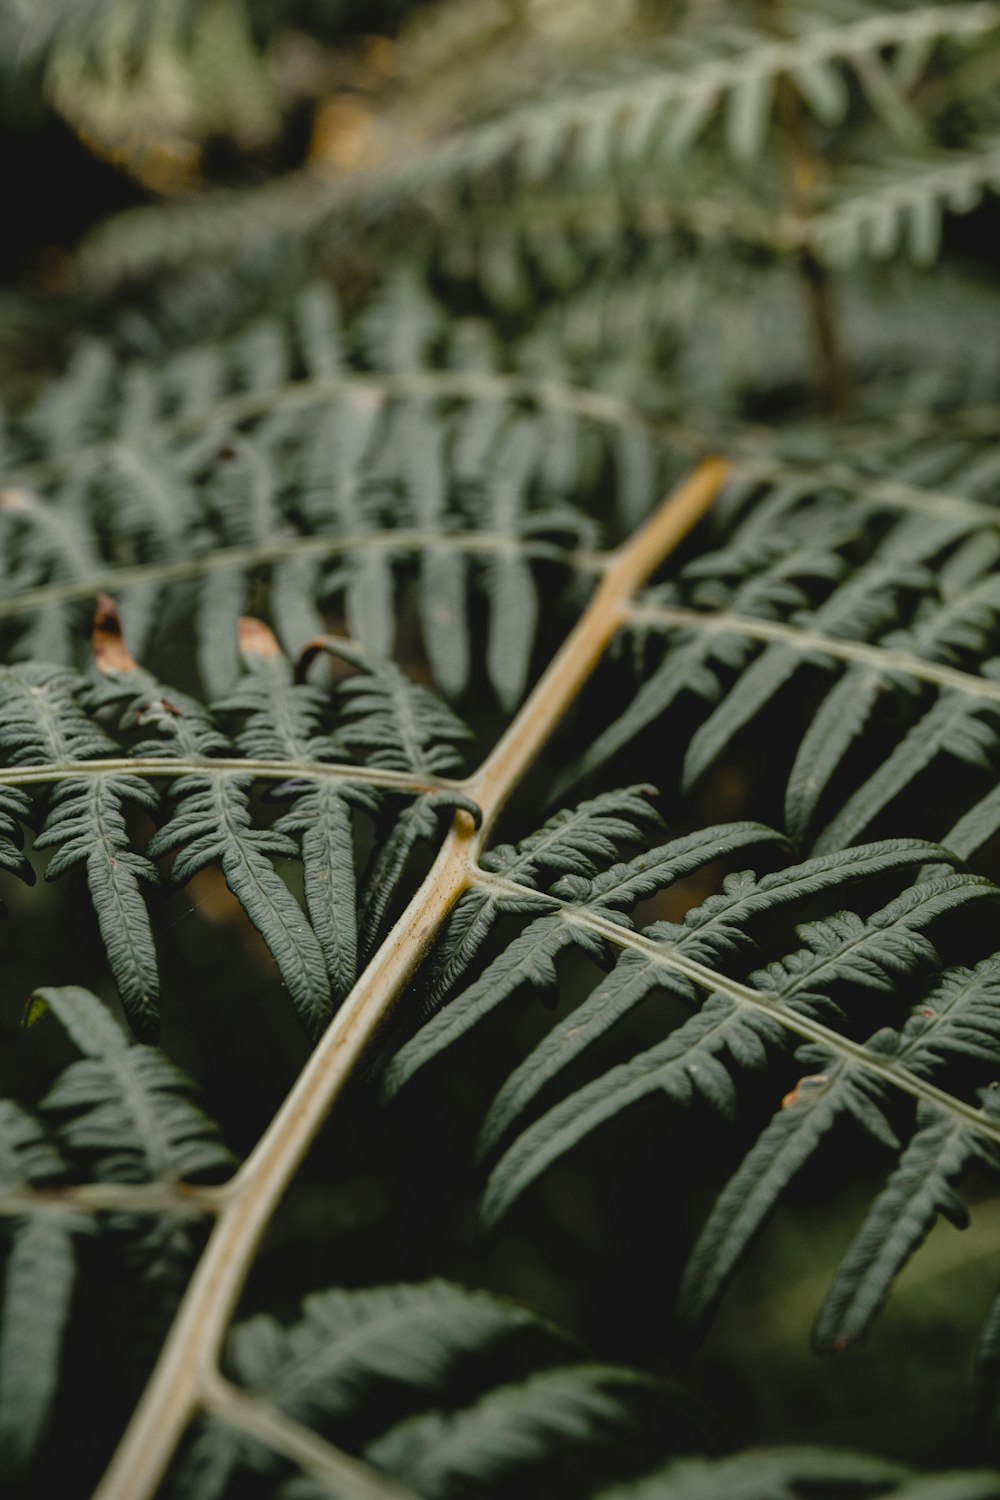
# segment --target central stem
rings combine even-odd
[[[432,868],[330,1024],[267,1130],[225,1191],[217,1222],[183,1299],[153,1375],[94,1500],[151,1500],[189,1421],[215,1387],[222,1342],[262,1236],[304,1156],[368,1046],[393,1009],[460,895],[467,889],[499,811],[549,739],[593,671],[623,619],[630,598],[705,513],[727,477],[729,465],[722,459],[703,462],[626,545],[613,555],[589,606],[486,761],[461,787],[483,812],[478,830],[468,812],[459,810]]]

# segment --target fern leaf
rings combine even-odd
[[[225,1361],[236,1380],[289,1415],[312,1426],[330,1426],[346,1435],[366,1428],[366,1413],[382,1409],[386,1402],[425,1410],[433,1400],[445,1405],[474,1396],[485,1379],[519,1371],[525,1359],[548,1360],[566,1352],[567,1342],[556,1329],[515,1305],[485,1293],[470,1292],[440,1280],[419,1285],[396,1285],[358,1291],[328,1290],[305,1298],[300,1319],[287,1329],[263,1314],[233,1329]],[[239,1461],[247,1459],[246,1448],[215,1424],[202,1432],[187,1459],[187,1474],[198,1473],[198,1495],[221,1495]],[[262,1449],[249,1457],[258,1467],[269,1467],[270,1456]]]
[[[314,529],[322,525],[351,539],[370,530],[379,513],[362,486],[366,456],[382,424],[378,402],[358,400],[335,412],[331,422],[321,424],[307,436],[303,464],[303,482],[306,513]],[[346,620],[350,634],[372,652],[383,657],[391,652],[395,634],[395,607],[392,557],[385,550],[349,549],[341,571],[331,582],[343,589]]]
[[[37,1212],[7,1222],[11,1243],[6,1258],[3,1289],[3,1322],[0,1334],[0,1472],[11,1479],[27,1467],[46,1432],[59,1378],[62,1341],[76,1277],[76,1236],[88,1233],[91,1227],[86,1217],[65,1204],[40,1202]],[[53,1185],[64,1179],[68,1168],[38,1122],[9,1100],[0,1100],[0,1189]]]
[[[31,803],[26,794],[17,787],[0,786],[0,868],[16,875],[29,885],[34,883],[34,870],[22,851],[23,838],[22,827],[31,815]]]
[[[548,988],[556,982],[555,958],[565,950],[576,945],[596,960],[604,956],[605,946],[600,939],[577,933],[557,914],[539,919],[515,939],[474,984],[454,999],[397,1052],[385,1069],[383,1080],[384,1097],[391,1098],[418,1072],[461,1036],[519,989],[529,984]]]
[[[726,108],[737,121],[753,120],[749,146],[760,143],[775,78],[786,76],[808,111],[824,124],[841,122],[850,97],[843,77],[844,66],[914,42],[980,36],[997,25],[991,6],[959,5],[950,7],[918,6],[913,12],[852,16],[838,24],[813,15],[801,17],[795,36],[780,41],[747,26],[708,41],[703,34],[657,59],[637,77],[510,111],[507,116],[452,137],[398,173],[402,187],[411,192],[463,181],[506,163],[515,164],[521,177],[535,185],[556,172],[602,176],[655,152],[660,158],[689,150]],[[390,178],[381,188],[388,195],[395,185]],[[728,139],[735,142],[735,126],[730,122]]]
[[[0,1471],[11,1478],[26,1468],[45,1436],[59,1381],[61,1346],[76,1276],[76,1255],[73,1238],[87,1227],[75,1213],[54,1207],[49,1212],[34,1214],[16,1231],[6,1259],[3,1290],[3,1322],[0,1344]]]
[[[489,1108],[478,1142],[478,1155],[489,1155],[552,1080],[656,989],[666,989],[688,1002],[695,997],[691,981],[680,972],[667,971],[646,953],[623,953],[606,979],[546,1036],[511,1075]],[[601,904],[629,904],[744,846],[781,840],[769,830],[753,823],[736,823],[728,828],[715,828],[677,840],[584,883],[580,877],[563,877],[552,892],[573,901],[577,883],[589,887],[578,895],[601,898]],[[709,921],[697,922],[696,912],[687,930],[671,922],[656,922],[644,932],[676,954],[690,953],[703,963],[715,952],[710,930],[727,931],[719,951],[730,945],[730,931],[739,929],[739,916],[747,919],[754,907],[742,882],[735,880],[722,904],[714,903]],[[780,906],[783,894],[767,876],[760,885],[769,891],[758,903],[771,911]],[[789,883],[790,899],[801,899],[801,885],[793,878]]]
[[[885,1500],[991,1500],[998,1479],[995,1472],[987,1470],[918,1474],[893,1461],[844,1449],[791,1447],[783,1448],[756,1448],[723,1458],[680,1458],[648,1477],[599,1491],[600,1500],[727,1500],[805,1500],[821,1485],[831,1492]]]
[[[786,811],[791,837],[802,839],[833,773],[863,731],[882,694],[889,688],[913,690],[916,685],[892,676],[890,669],[884,672],[859,667],[849,668],[825,699],[802,740],[787,784]],[[954,660],[959,645],[984,655],[1000,599],[996,579],[992,578],[931,615],[929,622],[922,623],[911,637],[901,631],[884,641],[889,651],[896,645],[928,660]]]
[[[431,1500],[442,1500],[462,1488],[473,1491],[518,1482],[523,1483],[552,1467],[554,1453],[561,1452],[560,1470],[572,1459],[574,1466],[599,1461],[601,1454],[634,1443],[638,1426],[627,1399],[647,1383],[640,1374],[596,1366],[580,1366],[543,1371],[516,1385],[493,1391],[465,1410],[413,1418],[386,1433],[366,1449],[367,1460],[398,1477]]]
[[[975,803],[966,813],[962,815],[943,839],[958,858],[969,861],[993,838],[1000,827],[1000,787],[995,787],[984,797]]]
[[[300,834],[303,863],[305,900],[313,931],[324,954],[335,1000],[344,997],[354,981],[357,964],[357,930],[352,817],[351,807],[362,806],[372,812],[378,804],[372,792],[362,786],[321,784],[290,778],[275,794],[293,805],[274,824],[277,835]],[[259,621],[241,621],[241,654],[250,671],[219,709],[244,715],[236,745],[248,756],[318,765],[336,759],[337,746],[331,736],[320,733],[325,696],[310,684],[294,682],[291,667],[268,628]]]
[[[50,1009],[84,1057],[70,1065],[59,1077],[42,1104],[43,1111],[59,1120],[59,1136],[71,1151],[91,1160],[101,1180],[131,1182],[155,1180],[171,1182],[184,1178],[217,1175],[230,1169],[232,1160],[215,1127],[191,1098],[191,1084],[163,1054],[154,1048],[132,1043],[101,1002],[91,993],[79,987],[40,988],[30,1002],[24,1023],[32,1026]]]
[[[677,1298],[682,1324],[691,1330],[703,1322],[737,1266],[744,1249],[762,1225],[792,1177],[804,1167],[824,1134],[842,1116],[850,1116],[890,1149],[902,1150],[888,1122],[886,1082],[864,1075],[850,1059],[837,1060],[830,1048],[800,1048],[796,1059],[814,1071],[803,1077],[740,1165],[717,1202],[688,1263]],[[910,1140],[891,1183],[873,1208],[829,1297],[820,1337],[824,1347],[862,1337],[899,1270],[929,1231],[938,1212],[961,1214],[952,1186],[970,1160],[991,1158],[992,1148],[969,1132],[969,1118],[924,1103],[917,1120],[924,1127]],[[919,1076],[933,1075],[956,1056],[994,1058],[996,1025],[993,1002],[996,963],[988,959],[974,970],[948,970],[914,1009],[900,1034],[885,1029],[869,1040],[868,1049]]]
[[[857,571],[811,614],[793,617],[802,630],[801,646],[794,641],[768,646],[695,736],[685,764],[685,778],[689,785],[715,760],[741,727],[757,716],[794,671],[806,663],[830,671],[834,662],[824,659],[816,634],[869,641],[890,626],[907,597],[928,584],[927,564],[955,535],[948,523],[929,526],[910,522],[897,527],[868,564]],[[814,807],[833,772],[866,725],[887,678],[891,679],[891,662],[887,656],[885,673],[851,667],[829,692],[804,737],[790,775],[786,799],[789,833],[797,840],[801,839]],[[950,610],[934,616],[937,631],[922,626],[911,645],[909,635],[898,631],[885,642],[888,648],[897,645],[932,660],[945,650],[956,628]],[[970,600],[969,616],[977,619],[979,600]],[[992,603],[996,592],[995,582],[986,584],[987,598]]]
[[[527,679],[537,625],[538,601],[533,571],[515,549],[497,552],[487,572],[487,588],[491,606],[487,651],[487,668],[502,707],[511,712],[521,699]],[[502,542],[518,537],[527,486],[537,466],[541,434],[537,427],[521,421],[505,435],[496,457],[496,479],[486,500],[492,533]]]
[[[239,660],[234,625],[246,608],[247,587],[243,573],[235,568],[228,568],[209,578],[200,590],[196,621],[197,637],[199,642],[197,663],[200,681],[209,698],[218,699],[232,690],[239,672]]]
[[[469,641],[465,623],[470,585],[468,557],[449,542],[448,533],[457,522],[449,504],[449,467],[444,448],[444,434],[429,403],[414,401],[403,404],[389,434],[390,455],[407,490],[416,526],[424,533],[441,538],[421,553],[417,584],[417,599],[421,630],[434,681],[447,699],[458,698],[467,688],[470,666]]]
[[[153,857],[176,851],[171,877],[181,883],[209,865],[218,863],[228,885],[266,942],[307,1031],[315,1037],[330,1016],[331,1000],[324,954],[299,905],[275,870],[269,856],[292,855],[297,851],[294,841],[276,828],[262,830],[253,828],[249,799],[253,778],[209,774],[181,778],[171,789],[172,813],[148,846]]]
[[[585,879],[617,854],[623,845],[641,841],[643,827],[660,822],[647,800],[652,788],[641,786],[605,794],[555,815],[538,831],[514,845],[499,845],[483,854],[481,867],[504,882],[473,889],[461,897],[444,933],[425,1001],[425,1012],[436,1010],[456,979],[468,967],[501,913],[547,913],[553,904],[535,887],[544,873],[568,872],[564,879]],[[432,1026],[425,1027],[389,1064],[383,1084],[389,1096],[448,1043],[455,1023],[462,1031],[487,1012],[477,1009],[484,999],[491,1009],[533,976],[536,983],[554,981],[553,958],[575,939],[558,917],[541,916],[461,999],[461,1013],[449,1007]],[[768,834],[754,825],[740,826],[707,840],[697,836],[613,868],[593,895],[594,903],[630,905],[658,887],[660,873],[673,880],[726,852],[726,839],[731,835],[737,848],[744,836],[752,843]]]
[[[746,670],[755,649],[734,618],[729,630],[729,616],[772,619],[808,606],[810,587],[836,580],[844,573],[844,561],[836,549],[843,535],[819,539],[793,521],[782,539],[762,541],[753,528],[737,534],[729,548],[689,566],[679,583],[691,585],[690,602],[714,607],[718,612],[711,631],[681,629],[679,638],[658,667],[646,677],[623,714],[604,731],[556,784],[556,797],[611,759],[640,732],[664,715],[683,693],[690,693],[714,706],[722,696],[722,678],[727,669],[742,670],[739,692],[728,696],[717,712],[731,722],[720,735],[718,722],[709,721],[692,743],[685,765],[685,780],[692,781],[729,737],[761,706],[761,676],[765,674],[767,699],[801,666],[801,657],[793,652],[773,653],[765,666]],[[656,609],[677,599],[679,590],[670,587],[645,593],[630,611],[630,626],[640,631],[658,628]]]
[[[885,807],[940,755],[952,757],[960,763],[990,769],[996,750],[998,733],[997,706],[992,703],[979,703],[963,694],[944,693],[927,713],[918,721],[876,771],[860,786],[815,841],[816,852],[842,847],[852,842],[870,826]]]
[[[497,1095],[484,1121],[478,1145],[480,1155],[489,1154],[557,1076],[652,992],[661,987],[689,1004],[697,998],[697,987],[681,965],[671,970],[670,961],[689,957],[699,964],[716,964],[729,954],[752,948],[752,925],[757,916],[770,916],[786,905],[799,905],[805,897],[869,873],[889,852],[883,845],[869,851],[870,867],[865,859],[849,868],[842,859],[815,860],[757,879],[749,872],[727,877],[723,891],[687,913],[682,924],[656,922],[643,931],[656,945],[656,950],[623,952],[609,975],[564,1019],[558,1022],[510,1076]],[[771,841],[767,831],[750,825],[734,825],[733,830],[711,829],[718,851],[729,853],[743,843]],[[557,893],[567,896],[565,879]],[[682,876],[698,865],[680,868]],[[670,883],[666,878],[657,881],[658,888]],[[672,860],[663,861],[670,871]]]
[[[698,1011],[662,1042],[615,1067],[550,1108],[518,1136],[491,1173],[481,1208],[484,1225],[494,1227],[536,1178],[601,1125],[656,1090],[684,1106],[700,1094],[717,1112],[732,1113],[736,1095],[730,1069],[716,1054],[726,1051],[737,1068],[764,1066],[772,1049],[786,1045],[781,1015],[786,1010],[813,1017],[831,1012],[831,991],[844,984],[875,990],[890,990],[897,975],[925,966],[934,958],[934,950],[922,929],[937,917],[991,893],[990,883],[959,876],[930,880],[910,889],[867,922],[848,912],[799,928],[806,946],[750,976],[748,988],[715,975],[716,988]],[[755,989],[766,1001],[761,1007],[746,1002]],[[675,962],[668,949],[661,956],[665,968]],[[702,984],[709,986],[713,972],[706,968]],[[658,958],[658,949],[652,944],[642,950]],[[828,1031],[829,1046],[836,1048],[836,1034]]]
[[[328,636],[309,643],[298,670],[303,677],[318,651],[327,651],[360,670],[340,685],[337,703],[341,710],[334,742],[337,749],[344,748],[372,766],[436,779],[462,768],[461,745],[472,733],[433,693],[411,681],[395,663],[379,661],[353,644]],[[431,839],[437,831],[439,810],[462,807],[478,818],[478,810],[458,789],[453,793],[441,790],[422,795],[398,816],[366,875],[361,897],[360,950],[362,958],[369,954],[418,840]]]
[[[415,1286],[399,1285],[360,1291],[330,1290],[305,1298],[300,1322],[282,1330],[271,1318],[260,1316],[234,1329],[226,1360],[237,1379],[304,1421],[348,1415],[382,1388],[407,1388],[424,1398],[432,1392],[443,1396],[459,1380],[474,1356],[508,1350],[508,1358],[522,1345],[558,1352],[562,1341],[554,1330],[515,1305],[485,1293],[471,1293],[442,1281]]]
[[[453,815],[456,806],[469,806],[452,793],[445,791],[420,796],[398,815],[388,837],[366,870],[361,902],[360,927],[362,957],[367,959],[383,929],[386,913],[406,872],[416,845],[419,841],[431,841],[438,832],[441,811]]]
[[[13,765],[39,765],[51,761],[62,762],[96,757],[115,752],[113,742],[84,711],[79,700],[86,683],[74,673],[59,666],[34,662],[0,672],[0,740]]]
[[[462,768],[460,745],[471,737],[470,729],[428,690],[412,682],[394,662],[379,660],[351,642],[324,636],[309,645],[298,667],[302,678],[319,650],[335,655],[357,669],[356,675],[347,678],[338,688],[338,721],[336,743],[359,755],[368,765],[430,776],[449,775]]]
[[[747,1247],[795,1175],[805,1166],[830,1128],[845,1114],[856,1118],[888,1146],[899,1145],[883,1114],[879,1088],[847,1063],[839,1063],[830,1071],[805,1076],[745,1157],[720,1196],[689,1258],[677,1297],[678,1316],[684,1329],[695,1330],[703,1323],[735,1271]],[[830,1065],[827,1055],[803,1049],[796,1055],[802,1064]]]
[[[965,1121],[952,1118],[931,1106],[922,1106],[918,1119],[918,1128],[902,1156],[898,1168],[872,1207],[837,1274],[816,1323],[815,1340],[819,1349],[842,1349],[863,1339],[901,1268],[926,1237],[941,1214],[961,1228],[968,1222],[967,1210],[955,1192],[955,1185],[972,1160],[983,1159],[995,1168],[1000,1165],[1000,1155],[971,1134]],[[994,1097],[984,1091],[983,1106],[996,1112]]]
[[[240,715],[241,724],[237,737],[237,745],[249,757],[283,760],[311,759],[321,761],[335,758],[331,740],[320,733],[325,699],[320,690],[307,683],[294,682],[291,664],[282,653],[273,634],[263,622],[248,617],[241,619],[238,636],[239,646],[246,673],[227,697],[213,705],[215,713]]]
[[[143,693],[144,683],[135,683],[143,706],[131,710],[157,738],[140,744],[135,752],[163,760],[172,756],[172,745],[206,762],[206,772],[179,777],[169,788],[170,815],[148,845],[151,858],[175,852],[171,878],[182,883],[209,864],[219,863],[227,883],[266,942],[306,1028],[316,1034],[330,1014],[330,987],[323,950],[301,909],[267,856],[295,855],[297,843],[280,828],[255,829],[250,800],[253,777],[212,771],[209,756],[232,748],[203,708],[187,699],[179,703]],[[271,730],[257,723],[249,732],[252,744],[266,740]],[[244,694],[237,699],[243,706],[250,701]]]
[[[921,155],[895,162],[881,162],[876,168],[856,169],[841,179],[836,193],[811,225],[811,235],[821,257],[833,265],[843,265],[867,255],[884,260],[906,253],[917,265],[932,265],[940,251],[944,216],[949,212],[968,213],[978,205],[986,191],[1000,187],[1000,141],[988,138],[971,142],[955,152]]]
[[[542,873],[591,877],[617,857],[623,845],[642,842],[646,829],[658,827],[661,821],[649,801],[656,788],[640,785],[603,794],[555,814],[538,831],[523,838],[515,845],[495,845],[482,855],[482,869],[533,888]]]
[[[296,796],[293,807],[279,817],[274,828],[278,834],[300,836],[304,875],[304,895],[311,925],[324,956],[335,1001],[347,994],[356,977],[358,953],[352,805],[371,807],[371,799],[365,796],[366,789],[326,784],[313,785]]]
[[[159,986],[155,944],[139,881],[154,883],[159,877],[151,860],[131,849],[125,811],[132,806],[151,812],[157,805],[157,795],[135,776],[114,775],[97,778],[66,778],[47,798],[45,822],[35,846],[56,848],[45,877],[52,880],[77,865],[83,865],[101,933],[116,982],[131,1022],[141,1035],[155,1032]],[[36,765],[113,754],[118,747],[82,709],[79,699],[84,683],[65,670],[31,666],[6,674],[0,686],[0,738],[10,751],[14,765]]]
[[[781,1026],[774,1020],[746,1027],[744,1037],[739,1037],[742,1021],[732,1001],[722,994],[710,996],[701,1009],[665,1042],[612,1069],[550,1109],[517,1137],[491,1172],[480,1206],[480,1222],[488,1232],[497,1227],[532,1183],[597,1128],[657,1090],[662,1090],[677,1102],[685,1105],[700,1093],[715,1110],[732,1116],[737,1094],[728,1069],[713,1055],[727,1046],[740,1054],[740,1062],[762,1065],[767,1056],[767,1045],[780,1041]]]
[[[46,879],[55,879],[73,866],[83,864],[107,956],[128,1018],[137,1036],[154,1036],[158,1017],[159,980],[155,944],[139,880],[155,884],[159,875],[151,860],[132,850],[124,811],[129,805],[153,812],[159,803],[156,793],[136,776],[108,776],[80,782],[68,782],[54,789],[43,830],[36,840],[36,847],[55,847],[56,852],[46,871]]]
[[[995,956],[982,961],[972,969],[957,967],[947,969],[921,1002],[915,1006],[900,1035],[897,1057],[909,1070],[930,1078],[956,1060],[971,1059],[993,1064],[1000,1035],[1000,1008],[997,1003],[1000,980],[998,961]]]

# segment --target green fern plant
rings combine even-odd
[[[0,512],[0,846],[14,1002],[28,998],[0,1098],[0,1207],[6,1246],[0,1343],[0,1458],[12,1493],[217,1497],[597,1495],[605,1497],[995,1497],[1000,1487],[1000,1300],[983,1313],[959,1435],[915,1454],[872,1456],[783,1422],[779,1442],[737,1451],[682,1370],[728,1290],[753,1271],[755,1240],[825,1180],[855,1226],[823,1251],[815,1347],[850,1358],[939,1219],[989,1221],[1000,1154],[1000,978],[995,929],[1000,686],[995,349],[968,359],[961,330],[995,316],[993,279],[966,266],[953,239],[997,185],[995,82],[1000,5],[762,4],[627,6],[618,47],[586,3],[561,85],[539,98],[538,79],[563,51],[544,4],[492,15],[435,8],[403,48],[412,68],[381,128],[421,146],[333,184],[302,174],[241,195],[154,208],[104,226],[79,255],[64,369],[18,385],[3,410]],[[655,1332],[642,1369],[627,1336],[582,1341],[555,1325],[587,1322],[557,1289],[618,1169],[630,1214],[646,1211],[629,1159],[648,1150],[674,1216],[663,1267],[638,1288]],[[379,1203],[380,1183],[403,1180],[435,1244]],[[562,1255],[549,1278],[530,1275],[551,1240]],[[353,1266],[350,1214],[372,1215]],[[87,1393],[105,1343],[108,1397]],[[940,317],[932,379],[918,348]],[[45,35],[72,51],[77,20]],[[772,343],[747,342],[755,306]]]

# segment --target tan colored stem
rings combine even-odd
[[[748,616],[726,610],[708,613],[681,606],[639,606],[628,609],[625,623],[631,628],[642,630],[676,630],[719,636],[734,635],[768,644],[786,646],[804,658],[819,655],[851,667],[858,666],[883,677],[908,678],[985,702],[1000,703],[1000,681],[939,663],[896,648],[832,635],[801,625]]]
[[[57,1214],[70,1210],[95,1214],[106,1213],[172,1215],[180,1217],[194,1217],[216,1214],[226,1197],[227,1187],[199,1186],[180,1182],[124,1183],[81,1183],[57,1188],[28,1188],[0,1191],[0,1217],[13,1217],[48,1212]]]
[[[262,1236],[311,1143],[371,1041],[390,1014],[458,898],[468,888],[497,815],[586,682],[624,618],[630,598],[705,513],[727,477],[729,464],[712,458],[699,466],[625,546],[612,556],[590,604],[510,726],[481,768],[462,784],[462,791],[482,808],[482,824],[477,830],[469,813],[459,810],[432,868],[320,1040],[282,1106],[227,1190],[214,1230],[192,1278],[151,1379],[94,1500],[151,1500],[186,1426],[212,1390],[218,1391],[218,1362],[224,1337]]]
[[[335,1447],[273,1406],[240,1390],[216,1374],[207,1384],[203,1397],[204,1409],[219,1422],[256,1440],[297,1465],[307,1475],[334,1487],[341,1500],[418,1500],[413,1492]]]

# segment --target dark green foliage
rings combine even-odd
[[[520,1494],[564,1500],[995,1500],[1000,1456],[1000,1303],[977,1297],[1000,1160],[1000,969],[996,925],[1000,789],[1000,369],[993,251],[1000,175],[1000,3],[886,0],[474,0],[366,7],[321,0],[90,0],[37,7],[0,0],[2,114],[28,133],[45,111],[157,201],[101,224],[64,266],[41,227],[32,251],[52,296],[5,290],[0,348],[0,857],[9,999],[31,1028],[0,1078],[0,1470],[14,1497],[91,1492],[182,1306],[154,1392],[174,1464],[159,1493],[198,1500],[486,1500]],[[809,1303],[816,1351],[836,1357],[870,1340],[871,1420],[852,1451],[846,1377],[831,1360],[822,1415],[781,1384],[791,1317]],[[715,453],[730,463],[724,489],[701,524],[655,549],[642,529],[673,485]],[[940,1219],[982,1237],[950,1255],[965,1335],[943,1315]],[[735,1358],[718,1333],[742,1318],[773,1254],[779,1286]],[[906,1267],[939,1277],[919,1331]],[[962,1415],[956,1348],[983,1323]],[[906,1447],[897,1410],[922,1380],[937,1397],[914,1408]],[[815,1220],[808,1273],[781,1249]],[[709,1351],[682,1382],[663,1375],[705,1336]],[[616,596],[623,547],[644,581]],[[361,38],[417,10],[398,42]],[[897,1337],[910,1385],[886,1367]],[[238,1174],[222,1136],[250,1151]]]
[[[7,484],[0,512],[0,621],[15,619],[19,655],[73,657],[73,603],[108,587],[120,598],[129,644],[142,660],[163,644],[164,623],[191,622],[203,684],[214,697],[232,690],[239,667],[235,633],[256,579],[267,578],[276,633],[292,654],[323,629],[324,615],[342,606],[351,636],[382,656],[395,646],[398,601],[417,563],[417,599],[426,646],[442,688],[457,696],[469,685],[469,597],[483,596],[489,608],[487,667],[497,694],[509,709],[520,697],[529,669],[537,616],[536,567],[551,561],[563,575],[589,571],[588,555],[572,545],[594,536],[589,518],[561,501],[595,486],[607,462],[617,465],[615,420],[606,431],[587,422],[587,401],[556,384],[539,388],[497,363],[504,352],[485,343],[468,369],[442,370],[462,332],[439,327],[440,314],[426,292],[407,283],[388,299],[397,348],[376,346],[373,371],[358,366],[358,326],[343,351],[332,343],[340,318],[334,294],[320,285],[302,294],[286,319],[261,322],[223,344],[186,348],[157,364],[114,358],[101,346],[88,348],[35,403],[13,413],[7,443]],[[627,499],[631,515],[648,510],[661,488],[669,457],[657,444],[648,474]]]
[[[0,1196],[7,1247],[3,1296],[3,1331],[0,1337],[0,1465],[8,1480],[25,1470],[46,1433],[60,1375],[61,1349],[73,1298],[88,1295],[76,1286],[80,1241],[100,1234],[106,1256],[134,1277],[134,1245],[141,1245],[139,1278],[160,1276],[165,1258],[190,1258],[191,1248],[186,1228],[196,1205],[186,1206],[180,1192],[171,1204],[167,1196],[184,1181],[216,1181],[235,1165],[213,1122],[202,1112],[189,1079],[158,1049],[132,1043],[101,1002],[86,990],[73,987],[37,991],[26,1012],[25,1024],[34,1028],[50,1012],[59,1020],[80,1057],[61,1070],[33,1113],[8,1100],[0,1101]],[[149,1211],[98,1218],[77,1184],[161,1184],[165,1199],[154,1211],[167,1217],[151,1235]],[[164,1233],[172,1216],[182,1233]]]
[[[403,785],[431,780],[460,765],[455,745],[469,734],[459,720],[390,663],[346,679],[340,687],[335,724],[327,713],[327,696],[293,679],[292,670],[263,626],[267,649],[261,652],[247,621],[247,678],[211,712],[134,669],[110,673],[110,682],[97,689],[69,670],[31,665],[5,670],[0,678],[0,738],[15,778],[20,767],[38,768],[36,802],[14,787],[10,805],[26,821],[43,822],[34,846],[58,848],[45,873],[52,879],[81,862],[121,999],[138,1033],[156,1029],[158,983],[154,940],[139,883],[159,880],[158,857],[173,854],[169,878],[180,885],[215,864],[266,942],[307,1029],[317,1032],[337,1000],[351,987],[357,956],[352,809],[375,814],[381,805],[379,788],[349,774],[353,764],[398,774]],[[395,829],[369,871],[361,902],[368,937],[397,884],[415,840],[435,834],[439,806],[450,807],[462,796],[441,790],[402,810]],[[289,773],[274,790],[291,807],[263,825],[251,795],[255,772],[274,777],[288,761]],[[275,856],[303,858],[306,903],[315,931],[272,864]],[[131,804],[163,822],[141,850],[124,812]],[[64,774],[64,762],[101,761],[84,777]],[[218,718],[241,725],[233,742],[217,726]],[[104,729],[114,711],[125,745]],[[365,659],[345,645],[340,653],[356,667]],[[18,873],[24,864],[12,843],[12,864]],[[157,737],[135,741],[134,728]],[[225,767],[212,771],[212,760],[223,756]]]
[[[368,1461],[423,1493],[442,1495],[468,1489],[491,1494],[515,1479],[527,1484],[536,1470],[621,1454],[648,1428],[649,1397],[654,1383],[625,1370],[588,1365],[559,1332],[514,1305],[437,1281],[420,1286],[393,1286],[361,1292],[325,1291],[305,1300],[301,1319],[286,1330],[265,1316],[234,1328],[226,1356],[227,1371],[252,1396],[321,1431],[349,1450],[360,1447]],[[240,1440],[210,1423],[194,1442],[177,1479],[177,1492],[207,1498],[222,1493],[240,1462],[275,1470],[274,1458],[263,1448]],[[646,1394],[646,1418],[638,1398]]]
[[[692,694],[710,709],[686,750],[684,784],[693,786],[757,718],[777,719],[776,699],[794,683],[825,691],[789,769],[784,810],[791,837],[818,850],[854,844],[915,779],[939,761],[991,768],[998,754],[997,709],[1000,698],[994,654],[1000,597],[996,580],[996,520],[986,505],[928,517],[919,487],[829,476],[840,502],[816,513],[813,488],[773,479],[721,549],[700,558],[674,583],[639,598],[632,612],[632,630],[665,641],[668,648],[625,712],[579,759],[571,780],[591,774],[648,726]],[[855,788],[817,838],[817,815],[841,766],[856,766],[869,738],[874,744],[892,703],[893,748],[869,775],[861,759]],[[970,810],[955,832],[957,852],[966,857],[996,829],[987,804]],[[967,458],[930,445],[920,458],[940,482],[961,483]],[[982,480],[993,486],[992,466],[984,467]]]

